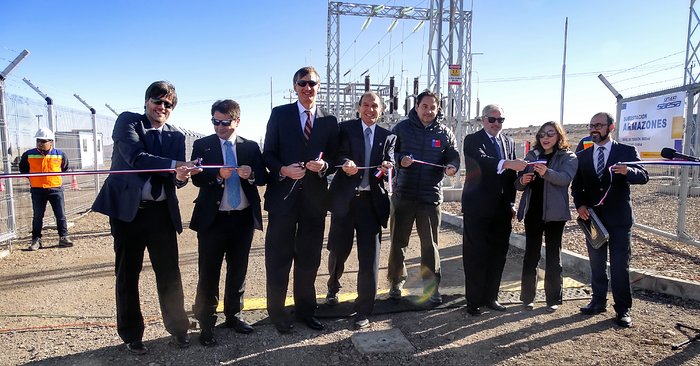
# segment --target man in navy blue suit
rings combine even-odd
[[[332,306],[338,303],[337,293],[341,287],[340,279],[344,271],[344,265],[351,251],[355,232],[357,237],[357,252],[359,267],[357,277],[358,296],[355,302],[355,311],[354,328],[359,329],[369,326],[368,316],[373,310],[377,288],[379,252],[382,227],[386,227],[390,211],[390,201],[384,183],[393,164],[393,159],[396,136],[386,129],[376,125],[383,110],[383,101],[377,93],[369,91],[362,95],[358,104],[359,118],[340,123],[340,147],[338,153],[337,164],[342,165],[342,171],[336,173],[330,186],[331,200],[331,225],[328,242],[329,258],[329,272],[327,304]]]
[[[189,228],[197,232],[199,257],[198,264],[199,278],[193,311],[200,324],[201,331],[199,341],[203,346],[212,346],[217,343],[211,331],[217,320],[216,311],[219,300],[219,284],[222,261],[226,259],[226,275],[224,295],[224,307],[225,321],[222,326],[244,334],[253,333],[253,327],[241,318],[249,254],[255,228],[262,230],[260,199],[257,187],[265,185],[267,178],[266,170],[258,144],[237,134],[237,128],[240,122],[240,107],[237,102],[229,99],[216,101],[212,106],[211,113],[215,134],[196,140],[193,145],[192,160],[201,158],[204,165],[227,165],[219,169],[208,169],[192,178],[193,183],[199,190]]]
[[[91,209],[109,216],[111,232],[114,239],[116,285],[117,331],[129,351],[135,354],[147,353],[147,349],[143,343],[144,323],[140,307],[138,284],[146,247],[155,273],[161,311],[166,330],[173,335],[173,342],[181,348],[188,347],[190,343],[188,334],[189,322],[184,309],[184,298],[178,260],[177,233],[182,233],[182,224],[175,189],[186,185],[190,175],[202,171],[194,168],[194,162],[185,162],[185,137],[181,132],[166,122],[177,103],[177,95],[173,85],[165,81],[158,81],[151,84],[146,91],[144,104],[145,114],[122,112],[116,121],[112,136],[114,143],[111,170],[171,169],[175,168],[177,172],[120,174],[110,174],[106,179]]]
[[[316,98],[320,85],[320,76],[313,67],[303,67],[294,74],[293,85],[298,97],[296,102],[276,107],[272,110],[267,126],[263,155],[270,177],[266,190],[264,208],[268,213],[268,227],[265,240],[265,260],[267,280],[267,312],[279,333],[291,333],[293,326],[284,310],[290,270],[294,262],[294,299],[295,317],[312,329],[321,330],[325,327],[315,317],[316,302],[315,281],[320,262],[326,215],[328,208],[328,185],[326,174],[332,171],[326,161],[335,162],[335,150],[338,144],[338,120],[317,106]]]
[[[616,164],[620,162],[639,161],[640,157],[635,147],[616,142],[610,137],[615,128],[614,119],[609,113],[599,112],[592,117],[589,127],[593,148],[586,149],[578,153],[579,163],[577,173],[572,183],[572,196],[579,215],[583,220],[588,220],[590,216],[588,210],[592,208],[607,230],[610,236],[607,243],[596,249],[586,242],[590,261],[592,282],[592,298],[590,303],[579,310],[584,314],[590,315],[605,312],[607,303],[608,278],[606,268],[608,249],[610,253],[610,281],[616,314],[616,323],[623,327],[630,327],[632,319],[629,312],[632,305],[632,297],[629,276],[629,266],[631,254],[631,228],[634,220],[630,198],[630,184],[646,184],[648,180],[648,172],[640,165],[632,164],[628,165]]]

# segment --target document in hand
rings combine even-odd
[[[584,220],[579,217],[577,220],[578,225],[580,226],[585,235],[587,240],[593,248],[597,249],[607,242],[609,238],[609,234],[596,214],[592,208],[588,208],[589,216],[589,220]]]

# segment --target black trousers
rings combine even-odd
[[[509,246],[509,239],[512,228],[510,206],[503,206],[496,215],[487,218],[475,216],[465,212],[463,218],[464,225],[463,236],[463,265],[465,273],[466,297],[468,306],[480,307],[497,300],[500,284]]]
[[[286,320],[284,308],[291,267],[294,262],[294,281],[293,288],[295,316],[302,319],[313,316],[317,307],[316,298],[315,281],[320,263],[325,225],[325,215],[311,215],[299,199],[293,209],[284,213],[269,213],[267,231],[265,241],[265,261],[267,281],[267,303],[268,313],[271,319],[275,323]]]
[[[185,335],[190,324],[184,309],[184,297],[178,261],[178,252],[176,231],[171,221],[167,205],[163,203],[140,209],[132,222],[125,222],[110,217],[111,232],[114,239],[116,287],[117,325],[118,334],[125,343],[141,340],[144,332],[144,322],[140,307],[139,292],[139,278],[143,266],[144,252],[147,248],[155,275],[160,307],[165,328],[171,335]]]
[[[631,227],[627,226],[606,226],[610,236],[609,241],[596,250],[586,241],[590,261],[592,284],[592,302],[603,305],[607,303],[607,297],[608,283],[610,282],[614,303],[614,308],[617,313],[623,313],[629,310],[632,306],[632,294],[630,282],[629,269],[631,257]],[[608,278],[607,267],[608,249],[610,253],[610,281]]]
[[[332,215],[328,242],[329,256],[328,267],[329,271],[328,292],[337,293],[341,287],[340,280],[344,272],[344,265],[352,249],[353,239],[356,232],[357,238],[357,253],[359,265],[357,277],[357,286],[358,296],[355,302],[355,311],[361,315],[370,315],[373,309],[377,290],[379,254],[381,231],[381,226],[372,202],[372,198],[369,192],[363,192],[358,196],[354,197],[351,202],[349,212],[347,216]]]
[[[231,320],[239,316],[243,306],[243,297],[250,250],[254,233],[253,210],[249,207],[243,210],[217,213],[212,225],[207,229],[197,233],[199,258],[198,263],[199,278],[193,311],[202,329],[211,329],[217,321],[216,310],[219,300],[219,283],[222,264],[226,259],[226,273],[224,295],[224,312],[226,319]]]
[[[526,215],[525,220],[526,248],[523,263],[520,300],[524,303],[532,303],[536,297],[537,267],[541,257],[542,237],[544,233],[546,254],[545,277],[544,284],[547,306],[562,304],[562,289],[563,285],[561,256],[562,234],[566,222],[562,221],[545,222],[540,218],[534,218]]]
[[[421,252],[421,272],[424,288],[434,288],[439,284],[441,276],[441,266],[438,245],[439,240],[438,236],[441,219],[441,210],[439,205],[410,200],[395,195],[391,196],[391,218],[390,222],[391,240],[391,246],[388,264],[387,278],[392,284],[407,280],[407,270],[405,264],[405,256],[414,223],[420,240]]]

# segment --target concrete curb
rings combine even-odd
[[[670,277],[659,275],[649,271],[641,270],[630,268],[630,278],[633,288],[647,290],[659,293],[700,301],[700,283],[672,278]],[[566,250],[562,250],[561,256],[563,266],[584,273],[590,273],[590,268],[588,258],[579,254]],[[451,225],[461,228],[463,227],[462,217],[443,211],[442,212],[442,221]],[[525,239],[523,235],[515,234],[511,234],[510,241],[510,245],[523,250],[525,249]],[[543,248],[542,257],[546,256]]]

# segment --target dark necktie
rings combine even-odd
[[[226,181],[225,187],[227,192],[228,202],[232,209],[236,209],[240,204],[241,200],[240,191],[240,177],[236,174],[232,174]],[[225,141],[224,144],[226,152],[225,157],[225,163],[229,166],[238,167],[237,160],[232,148],[232,144],[231,141]]]
[[[597,159],[597,165],[596,170],[597,176],[599,180],[602,180],[602,178],[605,166],[605,160],[604,153],[605,147],[600,147],[598,148]]]
[[[493,145],[495,149],[497,154],[496,157],[500,160],[504,159],[503,158],[500,146],[497,141],[495,137],[491,137],[491,140]]]
[[[365,157],[364,166],[367,167],[370,165],[371,146],[371,142],[372,130],[369,128],[364,128],[364,137]],[[364,188],[369,186],[369,181],[370,169],[365,169],[360,186]]]
[[[151,194],[154,200],[157,200],[160,196],[162,191],[163,185],[163,179],[159,174],[155,174],[151,176]],[[161,132],[158,130],[152,130],[151,132],[153,144],[152,143],[153,148],[152,155],[161,156],[162,154],[162,146],[160,136]]]
[[[307,143],[310,140],[312,129],[310,114],[310,113],[309,109],[305,111],[306,116],[306,120],[304,128],[304,136]]]

